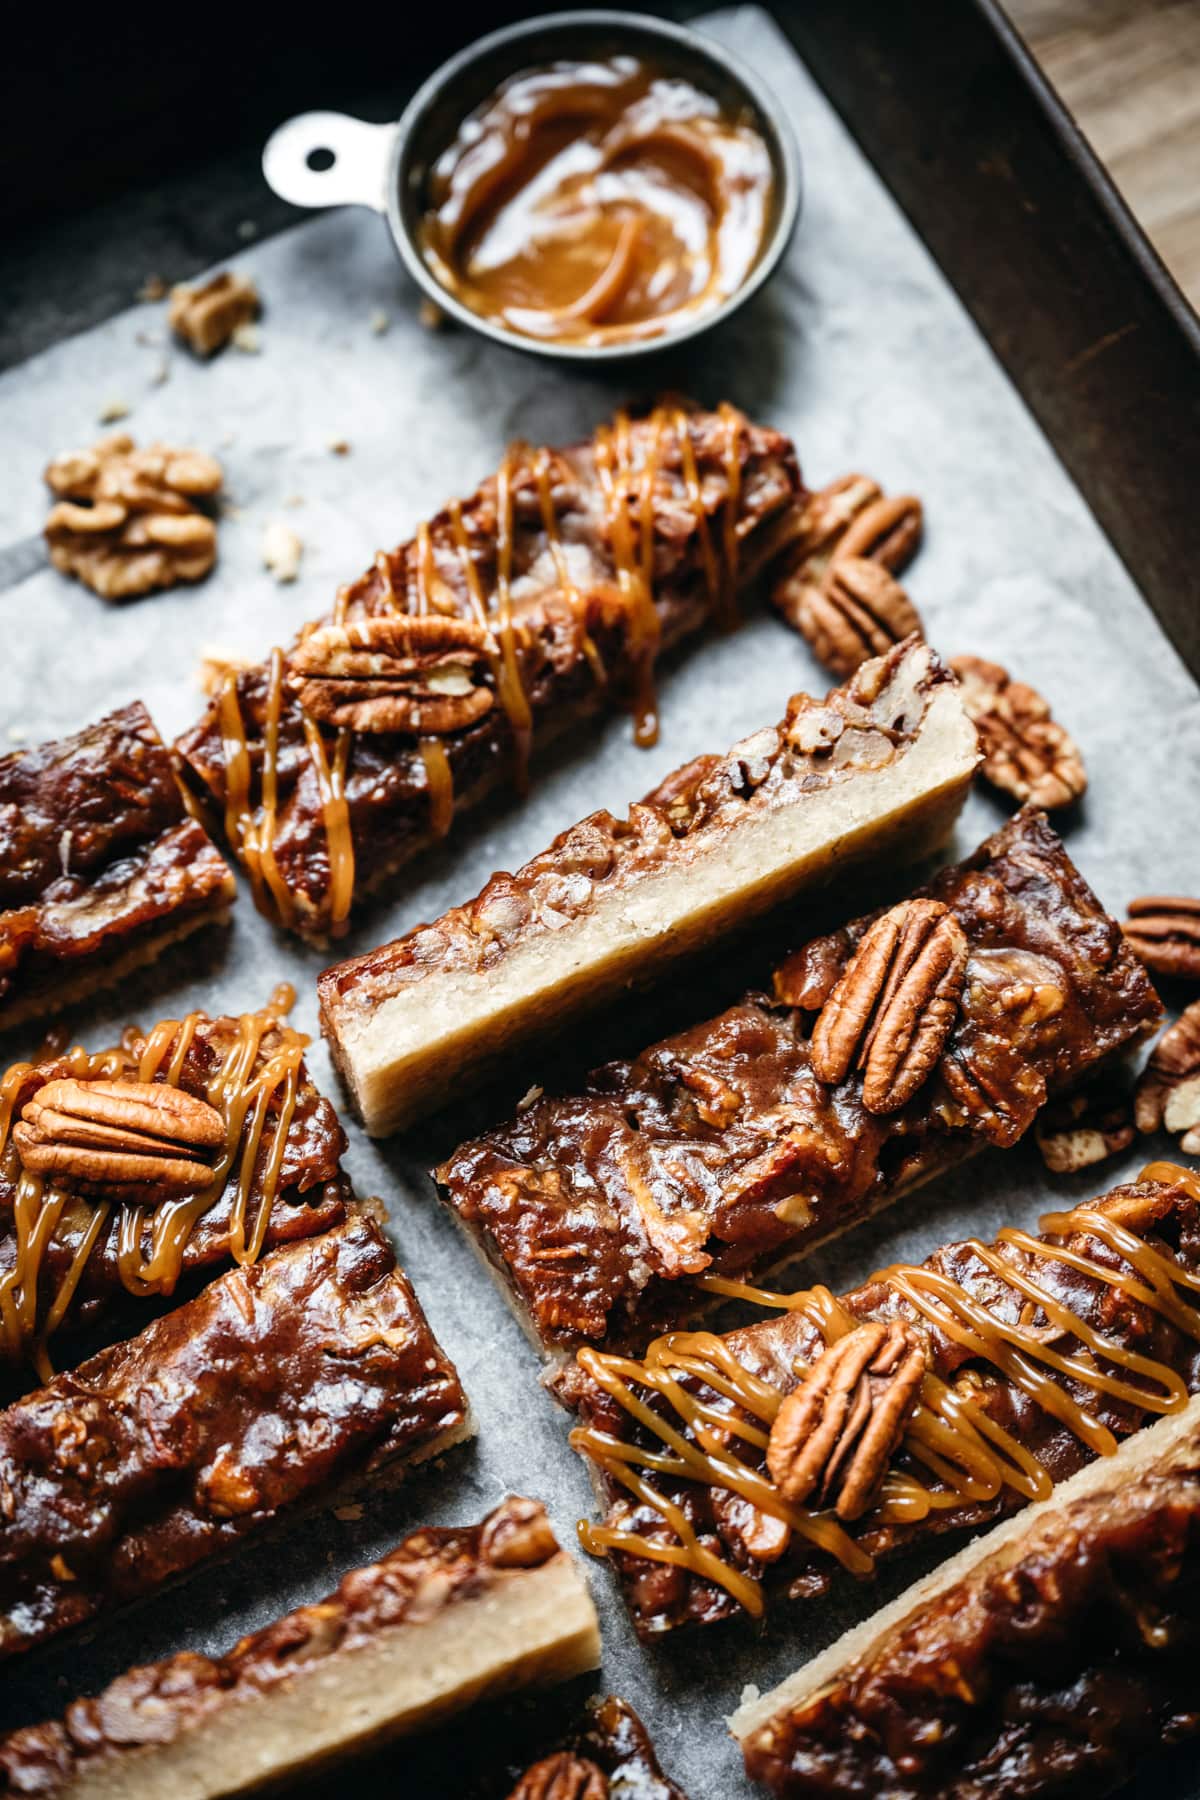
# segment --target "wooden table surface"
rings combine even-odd
[[[1191,304],[1200,310],[1200,0],[1003,0],[1011,18],[1027,40]]]

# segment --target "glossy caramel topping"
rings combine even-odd
[[[432,170],[419,240],[425,261],[445,289],[476,313],[532,338],[596,345],[644,340],[717,308],[743,285],[758,260],[770,229],[774,194],[770,154],[753,121],[726,113],[712,96],[629,55],[593,62],[561,62],[516,73],[469,115]]]
[[[988,1415],[985,1376],[1007,1382],[1075,1436],[1093,1456],[1113,1454],[1118,1438],[1097,1413],[1102,1398],[1158,1415],[1180,1411],[1189,1391],[1178,1370],[1134,1348],[1131,1341],[1098,1330],[1029,1269],[1057,1263],[1112,1296],[1115,1316],[1134,1307],[1167,1321],[1186,1338],[1200,1344],[1199,1275],[1148,1242],[1120,1218],[1121,1208],[1096,1203],[1043,1217],[1040,1237],[1005,1227],[991,1246],[969,1239],[962,1248],[995,1276],[995,1295],[987,1306],[934,1265],[893,1264],[867,1283],[887,1310],[889,1295],[934,1338],[958,1347],[968,1371],[951,1385],[930,1370],[872,1515],[876,1526],[912,1524],[936,1510],[994,1500],[1005,1487],[1027,1501],[1048,1496],[1052,1476],[1014,1434]],[[784,1529],[773,1552],[781,1555],[789,1532],[806,1540],[858,1575],[870,1573],[874,1559],[831,1513],[787,1503],[764,1466],[768,1437],[785,1392],[744,1365],[730,1341],[710,1333],[674,1332],[655,1340],[640,1361],[587,1348],[578,1353],[579,1368],[641,1429],[626,1438],[587,1424],[573,1431],[572,1444],[670,1527],[673,1538],[653,1539],[620,1523],[580,1524],[581,1542],[595,1555],[615,1551],[681,1566],[730,1593],[754,1617],[764,1609],[761,1581],[699,1536],[681,1503],[654,1484],[654,1475],[678,1478],[732,1495]],[[797,1313],[809,1322],[821,1347],[835,1343],[861,1321],[822,1286],[785,1297],[721,1278],[702,1277],[699,1284],[715,1293]],[[1200,1204],[1200,1173],[1156,1163],[1144,1172],[1142,1181],[1166,1180]]]
[[[14,1120],[45,1078],[42,1064],[15,1063],[0,1080],[0,1174],[9,1193],[15,1248],[11,1264],[0,1276],[0,1349],[10,1362],[29,1354],[44,1380],[50,1375],[47,1343],[73,1302],[90,1259],[116,1210],[116,1258],[121,1284],[132,1296],[169,1295],[178,1283],[188,1243],[198,1224],[222,1194],[228,1197],[229,1254],[240,1265],[256,1262],[264,1246],[296,1106],[306,1037],[282,1022],[295,997],[290,987],[282,986],[262,1010],[240,1016],[207,1081],[203,1098],[221,1116],[223,1133],[203,1182],[193,1193],[158,1195],[150,1187],[141,1199],[135,1187],[104,1188],[102,1184],[38,1174],[23,1166],[11,1132]],[[203,1016],[192,1012],[181,1021],[163,1020],[145,1037],[131,1029],[117,1047],[93,1055],[77,1046],[48,1065],[56,1079],[179,1084]],[[77,1233],[76,1246],[64,1271],[54,1253],[56,1232],[69,1226]],[[88,1216],[80,1232],[80,1209]]]

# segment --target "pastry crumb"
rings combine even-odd
[[[110,397],[103,405],[97,416],[97,422],[101,424],[108,424],[117,422],[128,417],[131,409],[127,403],[116,397]]]
[[[370,316],[370,329],[374,335],[384,335],[390,327],[390,316],[385,310],[378,308],[373,311]]]
[[[265,530],[262,542],[262,557],[264,563],[279,584],[291,583],[298,578],[304,543],[297,533],[279,522],[272,522]]]
[[[335,438],[328,441],[328,448],[331,453],[338,456],[344,456],[350,453],[351,445],[347,439]]]
[[[261,331],[257,325],[249,320],[235,327],[230,340],[235,348],[244,353],[251,354],[259,354],[262,347]]]
[[[21,743],[27,741],[29,734],[28,727],[18,724],[8,726],[7,737],[12,743]]]
[[[286,497],[283,502],[284,506],[290,509],[295,509],[304,506],[306,503],[305,497],[300,494],[293,494]]]

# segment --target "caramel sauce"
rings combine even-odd
[[[737,1454],[738,1442],[764,1455],[770,1428],[784,1395],[740,1365],[726,1340],[709,1332],[672,1332],[654,1341],[641,1361],[586,1348],[577,1353],[580,1366],[655,1442],[647,1446],[619,1439],[591,1426],[573,1430],[570,1442],[613,1481],[660,1515],[679,1541],[662,1542],[617,1526],[581,1521],[579,1540],[595,1556],[614,1551],[678,1565],[726,1590],[755,1618],[764,1610],[762,1583],[701,1542],[680,1507],[647,1478],[658,1474],[731,1491],[835,1558],[851,1573],[870,1573],[874,1561],[832,1515],[787,1504],[763,1469]],[[966,1247],[1027,1303],[1021,1314],[1043,1312],[1048,1326],[1003,1322],[945,1276],[925,1266],[893,1265],[871,1278],[891,1288],[935,1328],[1018,1388],[1100,1456],[1118,1448],[1114,1434],[1061,1384],[1065,1380],[1160,1415],[1177,1412],[1188,1402],[1188,1389],[1176,1370],[1098,1334],[1076,1313],[988,1245],[968,1239]],[[878,1525],[914,1523],[937,1509],[993,1500],[1006,1486],[1032,1502],[1052,1492],[1051,1477],[1037,1459],[988,1415],[966,1379],[951,1387],[929,1371],[902,1443],[905,1456],[929,1471],[934,1487],[895,1467],[888,1472],[872,1517]],[[1200,1295],[1200,1279],[1092,1205],[1043,1217],[1042,1232],[1061,1238],[1086,1233],[1124,1260],[1116,1270],[1077,1250],[1006,1227],[996,1239],[1034,1257],[1060,1262],[1154,1311],[1200,1342],[1200,1312],[1180,1299],[1179,1288]],[[699,1277],[696,1286],[711,1293],[802,1314],[829,1346],[861,1322],[822,1286],[785,1296],[719,1277]],[[1140,1177],[1183,1185],[1200,1202],[1200,1174],[1155,1162]],[[737,1406],[739,1414],[729,1415],[683,1384],[688,1378]],[[1082,1347],[1067,1355],[1052,1346],[1061,1334],[1074,1337]],[[661,1413],[648,1396],[667,1404]]]
[[[769,235],[774,201],[772,162],[761,133],[748,117],[730,113],[692,83],[626,55],[591,62],[558,62],[512,75],[467,118],[431,170],[419,243],[424,260],[443,288],[475,313],[531,338],[595,346],[651,339],[719,307],[746,282]]]
[[[91,1255],[118,1204],[117,1265],[122,1285],[134,1296],[170,1295],[178,1281],[187,1245],[195,1225],[234,1181],[230,1210],[230,1253],[240,1265],[255,1262],[261,1252],[277,1190],[298,1091],[300,1066],[308,1038],[281,1022],[294,1003],[294,991],[284,983],[261,1010],[239,1016],[234,1037],[207,1085],[204,1096],[225,1118],[225,1141],[209,1182],[199,1192],[150,1207],[133,1201],[115,1202],[77,1193],[23,1169],[10,1136],[16,1102],[36,1064],[14,1064],[0,1080],[0,1167],[15,1189],[12,1212],[17,1247],[12,1267],[0,1279],[0,1344],[8,1361],[28,1354],[43,1381],[52,1373],[46,1346],[72,1302]],[[77,1046],[62,1058],[71,1077],[83,1081],[102,1079],[178,1082],[202,1015],[192,1012],[181,1021],[163,1020],[142,1041],[132,1030],[118,1046],[94,1055]],[[64,1216],[77,1222],[82,1208],[89,1216],[68,1268],[42,1310],[41,1278],[47,1251]],[[263,1140],[270,1130],[270,1148],[264,1165],[260,1201],[254,1219],[249,1218],[250,1194]],[[281,1043],[264,1059],[262,1042],[271,1031],[279,1031]]]

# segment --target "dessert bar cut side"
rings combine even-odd
[[[147,1303],[175,1293],[178,1283],[233,1261],[252,1262],[266,1249],[328,1229],[346,1216],[351,1187],[339,1163],[347,1143],[336,1114],[310,1081],[303,1055],[308,1039],[285,1021],[292,992],[282,988],[265,1008],[241,1015],[211,1018],[201,1012],[162,1021],[146,1033],[131,1026],[117,1045],[91,1054],[80,1047],[11,1067],[0,1080],[0,1364],[29,1360],[48,1380],[54,1340],[66,1332],[103,1327],[110,1337],[143,1324]]]
[[[939,1535],[988,1522],[1050,1495],[1052,1488],[1200,1390],[1200,1174],[1162,1162],[1101,1199],[1043,1217],[1039,1235],[1007,1226],[990,1245],[973,1239],[943,1246],[920,1265],[892,1265],[840,1300],[821,1287],[773,1301],[780,1315],[725,1336],[675,1333],[656,1340],[639,1361],[585,1348],[571,1374],[571,1397],[582,1419],[571,1441],[590,1460],[604,1512],[602,1524],[582,1528],[587,1547],[612,1556],[640,1635],[711,1622],[823,1593],[838,1570],[866,1578],[880,1560]]]
[[[333,612],[259,667],[222,674],[206,714],[177,744],[187,780],[223,825],[226,842],[248,870],[260,903],[288,926],[318,939],[344,931],[354,899],[386,882],[408,858],[449,830],[454,816],[504,784],[523,786],[532,749],[605,706],[631,706],[643,741],[654,741],[653,669],[657,655],[713,619],[728,623],[761,570],[789,551],[810,527],[793,447],[782,434],[753,424],[729,405],[708,413],[664,405],[636,422],[622,414],[588,442],[557,450],[513,446],[498,472],[467,499],[451,504],[341,592]]]
[[[394,942],[326,970],[320,981],[322,1026],[367,1130],[377,1135],[400,1128],[455,1095],[532,1040],[762,910],[859,862],[921,857],[943,843],[964,800],[977,762],[976,733],[961,708],[957,685],[926,644],[913,640],[866,666],[823,701],[796,695],[780,724],[758,731],[723,756],[705,755],[676,771],[621,820],[601,811],[582,821],[514,875],[496,874],[476,899]]]
[[[197,1297],[0,1413],[0,1657],[12,1655],[150,1592],[245,1540],[282,1515],[325,1499],[348,1484],[434,1455],[469,1434],[466,1403],[455,1371],[434,1339],[405,1277],[374,1222],[357,1215],[319,1237],[280,1248],[253,1266],[235,1268],[210,1283]]]
[[[163,949],[207,924],[226,921],[235,890],[233,876],[201,825],[188,814],[168,753],[143,705],[134,703],[70,737],[0,756],[0,1030],[62,1009],[156,960]]]
[[[417,1530],[376,1563],[347,1574],[334,1593],[242,1639],[229,1654],[215,1659],[186,1652],[127,1672],[96,1698],[77,1700],[61,1720],[23,1729],[0,1741],[0,1794],[31,1793],[67,1800],[149,1800],[167,1794],[186,1800],[212,1800],[281,1784],[350,1751],[429,1727],[479,1699],[569,1679],[599,1665],[600,1639],[595,1611],[577,1564],[559,1547],[540,1502],[511,1497],[476,1527]]]
[[[899,1800],[1035,1800],[1038,1795],[1096,1797],[1113,1792],[1136,1774],[1147,1781],[1146,1757],[1200,1730],[1196,1698],[1195,1645],[1200,1626],[1200,1398],[1181,1412],[1130,1438],[1112,1458],[1088,1466],[1030,1512],[995,1527],[771,1692],[739,1709],[729,1723],[744,1752],[747,1771],[783,1800],[885,1793]]]
[[[1047,1099],[1147,1034],[1162,1010],[1146,976],[1042,814],[1025,812],[907,902],[811,942],[775,971],[773,995],[753,993],[721,1015],[596,1072],[580,1094],[536,1099],[511,1122],[462,1146],[435,1174],[445,1199],[503,1277],[534,1337],[547,1352],[585,1342],[634,1345],[710,1304],[724,1282],[747,1280],[803,1255],[985,1145],[1011,1146]]]
[[[633,1708],[614,1695],[589,1705],[587,1723],[562,1744],[527,1768],[507,1792],[507,1800],[688,1800],[681,1789],[664,1775],[648,1732]]]

